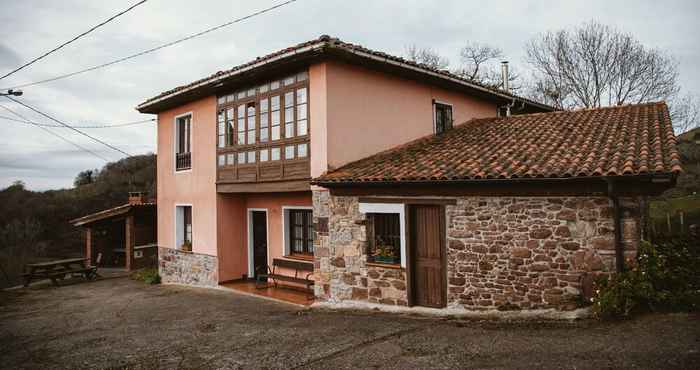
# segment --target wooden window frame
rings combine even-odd
[[[192,136],[193,116],[193,112],[188,112],[174,117],[174,143],[173,147],[174,165],[174,169],[176,173],[188,171],[192,169]],[[184,122],[188,123],[184,127],[184,134],[182,131],[181,126]]]
[[[454,114],[453,107],[451,104],[434,100],[433,101],[433,115],[435,135],[439,135],[451,130],[454,126]],[[444,127],[440,126],[438,120],[438,111],[444,109],[449,109],[449,117],[448,122],[445,122]]]
[[[289,256],[313,256],[314,252],[313,239],[313,212],[311,209],[295,208],[291,208],[287,210],[287,216],[288,218],[286,227],[287,227],[289,246]],[[298,240],[302,242],[302,251],[295,251],[295,241]],[[295,214],[301,214],[301,225],[295,224]],[[297,237],[295,229],[296,226],[300,226],[302,230],[302,236]]]
[[[402,238],[401,215],[400,213],[373,212],[367,214],[367,238],[368,242],[367,247],[367,259],[368,263],[379,264],[383,264],[391,266],[401,266],[402,254]],[[379,220],[387,217],[396,218],[395,222],[396,222],[394,235],[392,236],[394,249],[398,252],[397,259],[393,262],[383,261],[376,259],[373,255],[376,248],[376,235],[378,226],[377,225]]]

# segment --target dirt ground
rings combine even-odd
[[[309,310],[225,291],[167,286],[152,286],[121,277],[86,283],[82,282],[57,288],[45,287],[0,293],[0,369],[53,369],[76,368],[144,369],[309,368],[674,368],[696,368],[700,362],[700,318],[696,315],[650,315],[628,321],[609,323],[590,321],[570,323],[512,323],[424,318],[375,313],[356,313]]]

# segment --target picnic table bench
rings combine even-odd
[[[97,278],[97,266],[91,266],[88,259],[84,258],[72,258],[45,262],[35,263],[25,265],[25,273],[21,275],[25,278],[25,288],[30,284],[32,280],[43,279],[50,279],[54,285],[58,286],[58,280],[64,279],[67,275],[80,274],[86,279],[91,280]]]
[[[286,259],[274,258],[272,268],[267,265],[267,273],[263,273],[257,274],[256,283],[258,287],[260,283],[268,278],[272,279],[275,287],[277,287],[279,281],[285,281],[304,285],[308,291],[312,288],[309,288],[314,285],[314,281],[309,278],[313,274],[314,268],[312,262],[288,260]],[[292,269],[296,272],[294,276],[283,275],[277,272],[277,267]],[[303,274],[306,273],[303,277],[299,274]]]

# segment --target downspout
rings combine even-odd
[[[621,212],[619,198],[616,193],[617,188],[613,179],[611,178],[605,178],[608,186],[607,189],[608,196],[612,203],[613,210],[614,232],[614,240],[616,260],[616,272],[620,273],[624,271],[624,247],[622,241],[622,235]]]

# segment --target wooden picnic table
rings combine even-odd
[[[25,288],[30,284],[32,280],[39,279],[50,279],[54,285],[58,286],[58,280],[64,279],[67,275],[80,274],[88,280],[94,279],[97,275],[97,266],[89,266],[89,260],[86,258],[71,258],[52,261],[28,264],[25,265],[25,273],[23,274],[25,281]]]

